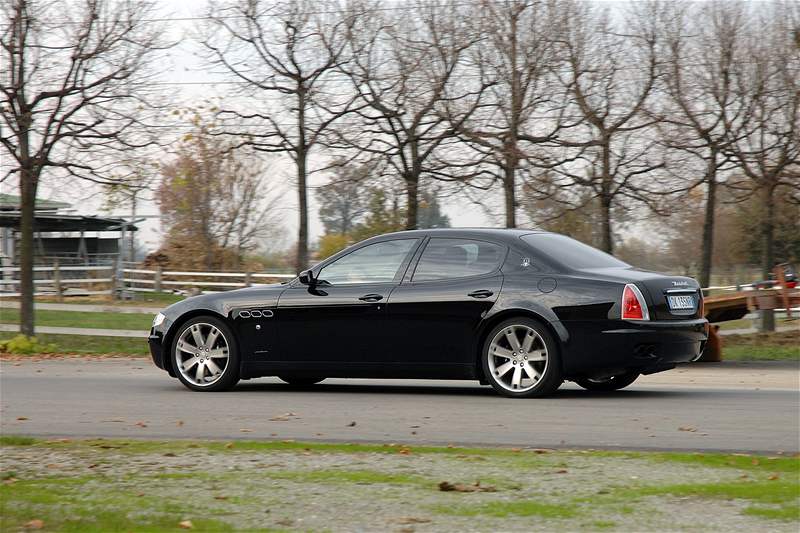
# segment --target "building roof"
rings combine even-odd
[[[19,211],[21,204],[21,197],[19,196],[4,194],[0,194],[0,211]],[[61,202],[41,199],[37,198],[36,203],[36,211],[54,211],[71,208],[72,204]]]
[[[70,215],[43,213],[35,213],[34,231],[41,232],[67,232],[90,231],[118,231],[124,226],[130,231],[137,231],[136,226],[122,219],[91,216]],[[19,230],[20,224],[20,216],[19,212],[7,213],[0,211],[0,227],[11,227]]]

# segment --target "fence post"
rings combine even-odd
[[[63,301],[63,293],[61,281],[61,275],[58,260],[54,260],[53,265],[53,284],[55,289],[56,297],[59,302]]]
[[[250,287],[252,283],[252,276],[251,272],[246,272],[244,278],[244,282],[246,287]]]
[[[119,289],[122,282],[123,273],[121,260],[119,256],[117,256],[111,278],[111,295],[114,300],[120,299],[121,295],[121,291]]]
[[[162,292],[162,280],[163,274],[161,265],[157,265],[156,270],[154,276],[154,290],[157,294]]]

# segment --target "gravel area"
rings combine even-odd
[[[310,531],[495,531],[610,530],[641,531],[798,531],[798,521],[770,520],[741,513],[754,503],[747,500],[660,495],[630,498],[630,489],[682,484],[737,482],[750,475],[737,468],[722,468],[672,461],[651,460],[641,456],[539,450],[497,454],[488,452],[417,453],[414,449],[399,447],[391,453],[256,450],[239,450],[237,443],[219,452],[203,447],[130,452],[112,442],[89,445],[3,446],[0,462],[6,485],[13,476],[11,488],[30,485],[71,495],[58,503],[61,514],[114,508],[129,519],[142,524],[160,518],[197,523],[204,519],[219,520],[231,528],[248,530],[264,528]],[[490,491],[442,492],[438,485],[443,481]],[[25,501],[31,519],[54,509]],[[20,504],[12,496],[2,504],[5,510]]]

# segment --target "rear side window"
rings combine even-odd
[[[604,252],[564,235],[544,233],[538,234],[523,235],[521,239],[542,255],[572,269],[586,269],[620,267],[631,267],[628,264]]]
[[[426,281],[476,276],[490,273],[497,269],[503,259],[504,247],[493,243],[464,239],[432,238],[428,243],[420,259],[411,281]]]

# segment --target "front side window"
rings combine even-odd
[[[336,260],[322,268],[318,275],[319,280],[335,285],[347,285],[352,284],[392,282],[405,259],[418,239],[402,239],[375,243],[361,248]]]
[[[425,281],[467,277],[488,274],[497,269],[503,258],[504,247],[493,243],[463,239],[432,238],[427,245],[420,259],[413,276],[412,281]]]

